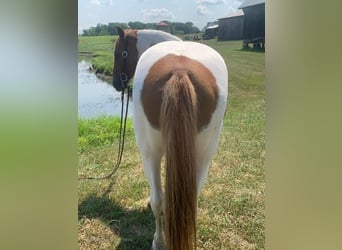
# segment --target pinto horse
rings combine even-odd
[[[113,79],[114,87],[118,90],[123,90],[125,82],[134,74],[133,91],[133,123],[138,147],[141,153],[144,171],[151,188],[150,203],[155,219],[156,229],[151,249],[188,250],[196,248],[196,225],[197,203],[198,197],[208,174],[209,164],[217,149],[219,137],[225,112],[228,93],[228,74],[226,64],[220,55],[213,49],[201,43],[177,41],[168,41],[157,43],[142,53],[138,60],[129,58],[130,55],[139,56],[139,34],[136,39],[128,38],[130,33],[122,31],[116,45],[115,56],[128,56],[120,61],[127,64],[120,64],[116,57]],[[161,159],[165,154],[165,188],[163,193],[161,181]],[[126,74],[127,78],[122,76],[121,73]],[[132,40],[127,42],[127,38]]]

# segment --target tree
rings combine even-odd
[[[117,25],[114,23],[109,23],[107,26],[107,30],[110,35],[116,35],[117,33],[117,28],[116,30]]]
[[[145,29],[146,27],[146,25],[144,23],[136,21],[137,22],[129,22],[128,25],[131,29],[139,29],[137,30],[141,29]]]
[[[124,29],[130,28],[135,29],[155,29],[155,23],[144,23],[137,21],[134,22],[129,22],[128,24],[124,23],[117,23],[99,24],[98,23],[96,27],[91,27],[88,29],[84,29],[82,32],[82,36],[90,36],[111,35],[117,35],[117,29],[116,27],[118,26]],[[174,22],[172,23],[168,21],[163,21],[166,22],[170,25],[170,32],[173,34],[184,34],[199,33],[200,31],[197,27],[193,26],[193,23],[191,22],[182,23],[178,22]]]

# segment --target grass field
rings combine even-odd
[[[229,73],[229,92],[227,112],[217,153],[212,160],[208,178],[199,200],[197,236],[198,249],[264,249],[265,239],[265,203],[265,171],[264,167],[265,153],[265,54],[261,52],[242,51],[242,41],[224,42],[209,40],[204,42],[218,51],[224,58],[227,64]],[[130,121],[126,141],[126,145],[121,166],[113,179],[97,181],[80,181],[78,188],[78,219],[79,223],[78,241],[80,249],[150,249],[154,231],[154,219],[151,209],[146,206],[149,193],[148,184],[144,176],[139,152],[135,143],[134,134]],[[118,117],[103,117],[95,120],[79,120],[79,175],[94,176],[103,175],[110,171],[116,160]],[[107,60],[112,53],[113,45],[111,41],[114,37],[79,37],[79,51],[88,51],[98,56],[93,59],[107,64],[111,63]]]
[[[89,37],[79,37],[78,42],[78,49],[79,53],[84,54],[91,54],[93,57],[92,61],[96,68],[99,73],[111,74],[113,69],[113,61],[114,43],[117,37],[115,36],[91,36]]]

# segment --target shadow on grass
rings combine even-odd
[[[110,227],[111,231],[120,237],[120,242],[116,249],[120,250],[135,249],[150,249],[152,243],[154,231],[154,217],[150,208],[146,206],[145,208],[137,210],[125,208],[121,206],[113,200],[108,198],[109,190],[113,184],[111,184],[105,193],[101,196],[94,194],[88,196],[78,205],[78,220],[86,218],[91,219],[95,218],[101,220],[106,225]]]

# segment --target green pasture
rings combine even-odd
[[[85,37],[81,36],[78,39],[78,51],[80,55],[91,55],[92,59],[92,63],[96,68],[97,72],[111,75],[113,68],[113,56],[115,40],[117,39],[117,36],[89,36]]]
[[[218,42],[214,40],[202,41],[215,49],[225,58],[229,74],[229,94],[226,115],[217,153],[212,160],[208,178],[199,199],[197,237],[198,249],[265,249],[265,170],[264,166],[265,154],[265,54],[261,52],[241,50],[243,42],[239,41]],[[125,147],[121,166],[113,178],[107,180],[87,181],[78,181],[78,241],[80,249],[150,249],[154,231],[154,218],[151,210],[147,205],[149,189],[143,170],[140,155],[136,145],[131,121],[129,121]],[[117,153],[117,136],[119,121],[117,117],[103,117],[96,119],[79,119],[79,148],[78,152],[79,160],[78,176],[101,176],[109,172],[116,161]],[[113,41],[115,37],[106,36],[102,37],[79,37],[79,52],[88,52],[93,54],[93,62],[97,68],[101,67],[110,72],[113,65]]]

